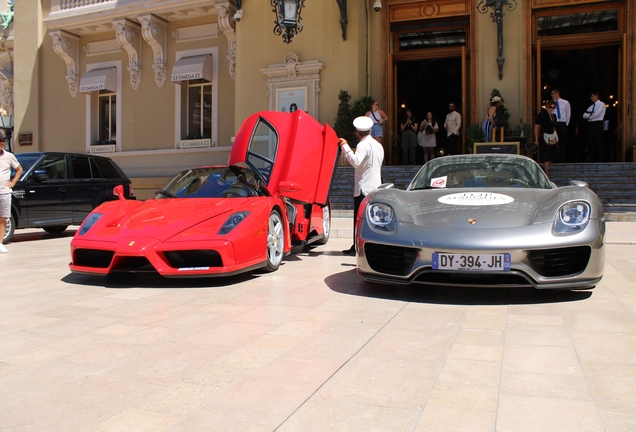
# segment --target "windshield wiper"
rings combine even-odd
[[[166,197],[173,198],[177,198],[177,196],[166,190],[162,189],[156,192],[156,194],[160,194]]]

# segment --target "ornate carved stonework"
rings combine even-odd
[[[224,2],[220,3],[216,3],[215,6],[218,12],[218,24],[219,28],[227,38],[228,42],[228,53],[227,58],[229,61],[229,72],[232,78],[235,79],[236,51],[236,41],[235,26],[236,24],[233,18],[236,11],[236,8],[233,2]]]
[[[67,82],[71,96],[75,97],[77,94],[79,86],[79,77],[78,73],[79,57],[79,37],[61,30],[49,32],[49,34],[52,38],[54,51],[66,62],[67,68],[67,74],[66,76]]]
[[[155,72],[155,81],[158,87],[162,87],[165,83],[166,79],[166,57],[167,35],[167,23],[153,15],[138,16],[138,19],[141,23],[142,28],[141,32],[143,37],[153,50],[154,56],[154,61],[152,66]]]
[[[128,70],[130,74],[130,81],[133,89],[138,89],[141,82],[141,48],[142,44],[141,39],[141,29],[140,25],[126,19],[118,20],[113,22],[116,32],[116,38],[119,44],[125,49],[128,54],[129,62]]]
[[[318,118],[318,95],[321,91],[320,84],[320,72],[323,68],[323,64],[316,60],[300,62],[298,56],[294,52],[290,52],[284,55],[283,64],[274,64],[260,71],[268,77],[267,82],[268,89],[266,95],[270,100],[270,110],[276,109],[275,105],[276,91],[288,88],[307,87],[307,105],[306,110],[311,115]]]

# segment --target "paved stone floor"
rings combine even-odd
[[[146,276],[100,279],[68,273],[69,243],[74,230],[57,239],[36,230],[19,231],[7,254],[0,254],[0,431],[533,431],[636,431],[636,244],[619,240],[608,245],[604,280],[595,290],[580,292],[547,292],[535,290],[402,288],[366,284],[355,273],[354,259],[338,253],[350,245],[350,238],[332,238],[327,245],[287,258],[277,273],[244,275],[227,279],[169,280]]]

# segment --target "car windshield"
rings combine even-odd
[[[245,165],[234,165],[230,167],[213,167],[199,168],[182,171],[168,181],[164,187],[156,193],[155,199],[174,198],[218,198],[241,197],[260,196],[260,186],[253,171]]]
[[[22,168],[24,172],[27,172],[33,165],[41,156],[41,154],[31,154],[25,153],[27,154],[15,154],[16,157]],[[15,175],[15,171],[16,170],[12,169],[11,178]]]
[[[408,190],[443,188],[467,188],[490,187],[529,188],[549,189],[553,187],[549,180],[537,163],[528,158],[508,155],[466,155],[462,156],[444,157],[432,160],[421,169],[409,186]]]

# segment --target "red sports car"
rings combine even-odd
[[[323,125],[301,110],[292,113],[260,112],[247,117],[236,136],[227,166],[207,166],[182,171],[167,182],[154,198],[142,202],[123,199],[122,191],[118,185],[120,200],[105,203],[95,209],[84,221],[71,242],[71,272],[106,276],[115,272],[157,272],[166,277],[189,277],[224,276],[261,268],[271,272],[277,270],[284,256],[290,253],[293,246],[327,242],[330,230],[331,214],[328,195],[338,155],[338,139],[332,128]]]

